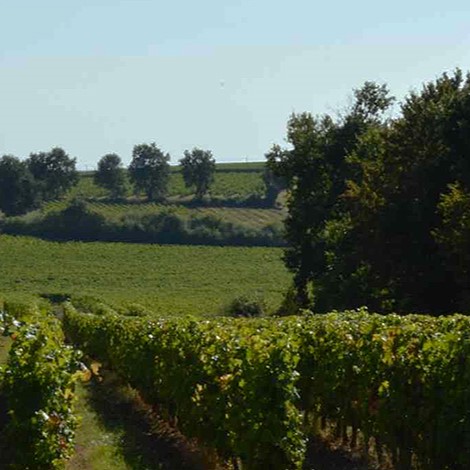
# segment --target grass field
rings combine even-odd
[[[207,247],[199,246],[169,246],[111,243],[82,243],[76,242],[62,243],[48,242],[31,238],[0,235],[0,256],[2,267],[0,274],[0,293],[33,294],[54,294],[91,295],[113,305],[129,303],[138,303],[150,309],[159,315],[175,315],[184,314],[207,315],[219,313],[222,306],[238,295],[258,295],[264,298],[271,309],[277,308],[282,299],[282,294],[289,287],[290,277],[281,259],[282,250],[278,248]]]

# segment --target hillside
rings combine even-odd
[[[264,162],[256,162],[252,163],[220,163],[216,165],[216,169],[214,183],[211,190],[213,197],[220,199],[244,199],[253,195],[262,195],[264,191],[264,184],[262,178],[264,167]],[[78,195],[86,199],[95,198],[102,198],[107,196],[107,192],[93,183],[93,172],[81,172],[78,185],[70,191],[69,197],[73,197]],[[172,166],[169,189],[169,197],[178,199],[190,197],[192,192],[184,186],[181,170],[179,166]],[[132,191],[128,187],[127,197],[133,196]]]
[[[274,203],[265,197],[264,163],[247,164],[218,164],[211,193],[202,200],[195,200],[194,195],[184,186],[180,167],[171,167],[170,189],[168,198],[161,203],[150,202],[141,194],[132,194],[128,183],[126,194],[118,199],[111,199],[106,191],[95,184],[93,172],[80,173],[78,184],[61,198],[50,201],[38,209],[21,216],[7,217],[0,227],[6,234],[35,236],[50,240],[127,242],[232,246],[284,246],[283,221],[287,214],[282,196]]]

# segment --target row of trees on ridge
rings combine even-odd
[[[60,198],[78,183],[79,177],[76,167],[76,159],[69,156],[62,148],[57,147],[48,152],[32,153],[25,161],[11,155],[4,155],[0,160],[0,210],[8,215],[17,215],[38,207],[45,202]],[[127,170],[128,178],[137,193],[144,193],[150,201],[162,201],[167,197],[170,172],[170,156],[158,148],[155,143],[147,144],[134,145],[131,162]],[[190,151],[186,150],[180,162],[183,178],[186,186],[194,189],[196,199],[202,199],[209,191],[214,179],[215,161],[210,151],[196,148]],[[127,187],[126,171],[123,167],[121,159],[117,154],[107,154],[101,158],[94,176],[95,183],[109,191],[112,198],[119,198],[125,194]]]
[[[132,160],[128,168],[128,176],[136,192],[143,192],[150,201],[161,201],[167,197],[170,174],[170,156],[157,147],[155,143],[149,144],[140,144],[133,147]],[[186,187],[194,188],[196,199],[201,199],[207,194],[214,179],[215,161],[210,151],[196,148],[190,151],[186,150],[180,162],[183,177]],[[113,198],[122,197],[126,190],[126,180],[125,173],[120,157],[116,154],[107,154],[100,159],[94,179],[96,184],[108,190]]]
[[[76,160],[69,157],[63,149],[57,147],[48,152],[32,153],[27,160],[22,161],[11,155],[5,155],[0,160],[0,210],[8,215],[21,214],[47,201],[59,198],[78,182],[78,174],[75,167]]]

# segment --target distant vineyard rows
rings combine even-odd
[[[167,205],[152,203],[142,203],[136,204],[124,203],[89,202],[89,209],[104,216],[109,220],[115,221],[129,214],[140,216],[154,214],[169,210],[169,208],[177,214],[185,217],[196,216],[212,216],[220,219],[224,221],[256,229],[261,229],[266,226],[272,224],[281,224],[285,216],[285,211],[276,209],[237,208],[223,207],[196,207],[190,208],[180,205]],[[56,201],[48,204],[44,210],[45,212],[58,211],[63,209],[67,206],[67,201]]]

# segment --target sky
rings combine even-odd
[[[470,5],[467,0],[397,0],[390,2],[363,0],[336,1],[294,0],[278,2],[271,0],[175,0],[171,1],[129,0],[0,0],[0,155],[12,154],[25,159],[30,153],[61,146],[75,158],[80,169],[92,169],[104,154],[117,152],[126,165],[130,162],[133,145],[153,141],[177,163],[185,149],[198,147],[211,150],[218,161],[259,161],[274,143],[285,144],[286,122],[292,112],[335,113],[347,105],[354,89],[367,80],[387,83],[392,93],[400,100],[411,90],[418,90],[422,84],[458,67],[470,71]]]

